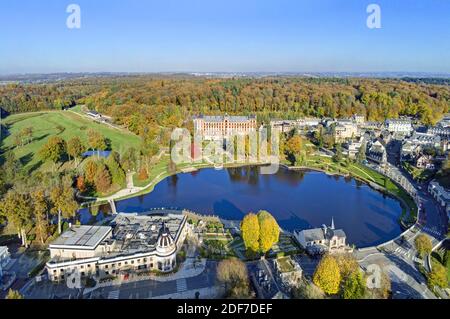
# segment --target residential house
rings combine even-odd
[[[433,157],[429,155],[420,155],[416,160],[415,166],[418,168],[423,169],[425,169],[434,170],[435,168]]]
[[[379,164],[385,164],[387,161],[387,154],[385,145],[379,140],[374,141],[376,142],[371,143],[368,147],[366,154],[366,157],[370,160]]]

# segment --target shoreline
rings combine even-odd
[[[362,177],[351,174],[346,174],[339,172],[331,172],[318,168],[306,166],[291,166],[280,163],[279,166],[284,169],[292,171],[309,171],[323,173],[329,176],[351,177],[356,181],[360,182],[369,187],[373,190],[397,200],[400,204],[401,208],[409,209],[408,205],[402,199],[381,186],[372,181],[366,180]],[[114,200],[115,201],[120,201],[151,193],[156,185],[168,177],[179,174],[190,173],[192,169],[198,170],[208,168],[216,168],[212,165],[208,164],[202,164],[200,165],[192,165],[186,172],[186,168],[178,169],[172,174],[165,174],[156,181],[152,181],[150,186],[137,193]],[[402,222],[402,216],[400,216],[398,222],[399,225],[402,232],[395,237],[379,244],[360,247],[354,246],[357,249],[365,250],[382,246],[402,236],[409,231],[416,225],[418,219],[416,215],[416,222],[407,228]],[[189,210],[191,209],[172,207],[161,207],[164,209],[186,210],[194,213],[199,216],[206,217],[213,217],[230,222],[234,222],[236,220],[229,220],[213,214],[203,214]],[[270,163],[235,163],[233,164],[224,164],[222,169],[235,167],[235,168],[251,166],[260,166],[267,165]],[[110,203],[107,201],[100,202],[95,201],[94,205],[82,207],[88,209],[92,207],[108,204]],[[404,189],[388,177],[386,177],[394,183],[404,191]],[[290,233],[289,231],[282,229],[283,232]],[[93,203],[91,202],[86,202],[82,204]]]

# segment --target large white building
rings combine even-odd
[[[145,215],[119,213],[109,226],[72,226],[49,246],[51,260],[46,265],[49,279],[54,281],[63,280],[76,271],[83,277],[95,276],[100,278],[134,272],[154,270],[162,272],[172,271],[176,265],[176,254],[181,247],[190,228],[186,221],[186,216],[180,212],[169,212],[161,211],[161,213]]]
[[[400,133],[409,134],[413,129],[411,121],[407,119],[387,119],[385,125],[386,123],[386,128],[389,132],[394,133]]]
[[[194,134],[198,136],[202,136],[204,140],[220,140],[229,138],[234,135],[246,135],[256,131],[257,125],[256,116],[205,116],[201,115],[193,119],[194,127]]]

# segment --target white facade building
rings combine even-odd
[[[301,246],[305,249],[309,251],[318,252],[328,252],[332,253],[337,252],[342,252],[351,250],[346,243],[346,236],[345,232],[341,229],[335,229],[333,220],[330,227],[324,225],[320,228],[309,229],[303,230],[295,230],[293,234],[295,238]]]
[[[58,239],[49,246],[51,259],[46,265],[49,279],[55,281],[63,280],[73,273],[78,272],[82,278],[94,276],[101,278],[111,276],[117,276],[124,273],[154,270],[162,272],[172,271],[176,265],[176,254],[183,244],[189,229],[185,215],[180,213],[168,213],[145,215],[119,213],[111,223],[111,226],[73,226],[62,234]]]
[[[409,134],[413,129],[411,121],[407,119],[389,119],[387,120],[386,121],[386,129],[392,133],[400,133]]]

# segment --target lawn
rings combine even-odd
[[[139,148],[140,144],[140,138],[133,134],[124,130],[114,129],[103,124],[97,123],[74,113],[69,111],[55,111],[51,112],[42,112],[28,113],[12,115],[3,120],[3,124],[7,127],[9,134],[2,142],[2,150],[13,150],[17,158],[20,159],[27,170],[32,171],[39,169],[45,170],[52,168],[50,163],[42,164],[36,153],[46,143],[51,136],[59,136],[67,141],[69,139],[75,136],[79,136],[86,145],[87,138],[87,130],[93,129],[99,132],[111,141],[111,149],[120,152],[124,151],[130,147]],[[30,143],[23,146],[15,146],[15,136],[22,130],[28,127],[33,127],[33,135]]]

